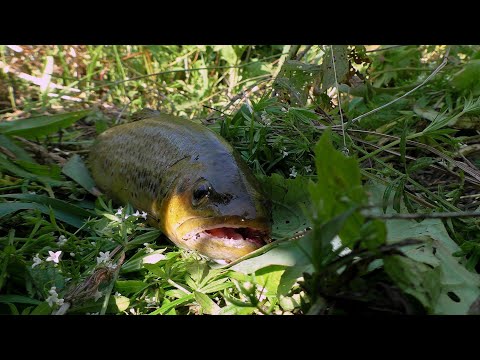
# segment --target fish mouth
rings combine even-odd
[[[230,226],[218,226],[211,228],[193,232],[186,234],[183,238],[184,241],[195,240],[205,240],[205,239],[221,241],[225,243],[225,245],[233,245],[231,246],[239,245],[243,242],[249,243],[259,248],[265,245],[271,241],[269,235],[268,231],[256,229],[251,227],[234,227]]]
[[[270,229],[250,224],[229,224],[213,224],[209,226],[200,227],[181,236],[181,242],[184,247],[193,249],[217,262],[224,262],[228,263],[262,247],[271,242]]]

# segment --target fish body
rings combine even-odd
[[[180,247],[194,250],[214,260],[230,262],[262,246],[268,241],[271,229],[270,212],[267,200],[261,190],[258,182],[238,153],[223,138],[204,126],[182,118],[164,114],[150,115],[143,119],[111,128],[99,135],[90,152],[89,163],[93,177],[99,188],[116,201],[125,204],[130,203],[134,208],[147,212],[150,223],[161,230],[173,242]]]

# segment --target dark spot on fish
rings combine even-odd
[[[194,159],[196,162],[199,158],[199,155],[196,155]]]
[[[291,222],[288,220],[286,220],[285,223],[288,224]]]

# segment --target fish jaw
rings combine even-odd
[[[244,221],[236,219],[228,219],[222,218],[211,218],[201,219],[197,218],[188,220],[178,227],[174,234],[170,237],[174,243],[181,247],[197,251],[201,254],[215,260],[224,261],[228,263],[234,261],[243,256],[262,247],[271,241],[269,224],[262,221]]]

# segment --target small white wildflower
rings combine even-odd
[[[282,154],[283,158],[284,158],[290,154],[287,152],[285,147],[283,147],[282,152]]]
[[[43,261],[43,260],[39,258],[39,254],[38,253],[33,257],[33,261],[32,268],[33,268],[38,265],[42,263]]]
[[[143,211],[142,212],[142,213],[140,217],[144,218],[146,221],[147,217],[147,213]]]
[[[75,257],[76,254],[72,252],[70,254],[71,257]]]
[[[91,245],[95,245],[96,243],[95,242],[91,242]]]
[[[65,278],[65,282],[69,282],[72,278]]]
[[[146,303],[147,301],[147,306],[153,306],[157,304],[157,299],[154,295],[152,298],[146,297],[145,298]]]
[[[108,263],[107,266],[107,268],[114,270],[117,268],[117,264]]]
[[[63,305],[64,301],[64,299],[59,299],[58,297],[58,293],[56,292],[56,288],[54,285],[49,291],[50,296],[46,299],[46,300],[50,307],[53,307],[54,304],[61,305]]]
[[[99,255],[97,258],[97,264],[104,263],[106,263],[110,258],[110,251],[105,252],[101,252],[100,250]]]
[[[138,314],[134,308],[132,308],[129,310],[131,314],[135,315],[139,315]]]
[[[68,241],[64,235],[60,235],[58,238],[57,242],[58,246],[62,247],[67,241]]]
[[[291,171],[289,175],[291,177],[295,178],[297,176],[297,172],[295,168],[295,167],[294,165],[291,169],[290,167],[290,171]]]
[[[136,211],[133,215],[133,216],[138,217],[140,217],[140,213],[137,209]]]
[[[49,251],[49,254],[50,256],[46,258],[46,261],[51,261],[58,264],[60,260],[59,259],[60,256],[62,252],[63,251],[59,251],[55,252]]]
[[[114,296],[119,296],[117,297],[122,296],[119,292],[115,292]]]
[[[123,210],[123,207],[119,207],[116,212],[115,215],[121,215]]]
[[[287,112],[287,109],[283,107],[281,109],[282,112]]]
[[[36,195],[36,192],[34,191],[30,191],[27,193],[34,195]]]
[[[86,315],[99,315],[99,312],[94,312],[96,313],[86,313]]]
[[[265,125],[269,126],[270,124],[271,126],[271,121],[267,113],[265,112],[267,111],[263,111],[261,114],[261,118]]]
[[[149,243],[144,243],[145,251],[147,254],[150,253],[154,252],[154,249],[151,248]]]
[[[312,171],[311,166],[312,165],[309,165],[305,167],[305,171],[307,172],[311,172]]]

